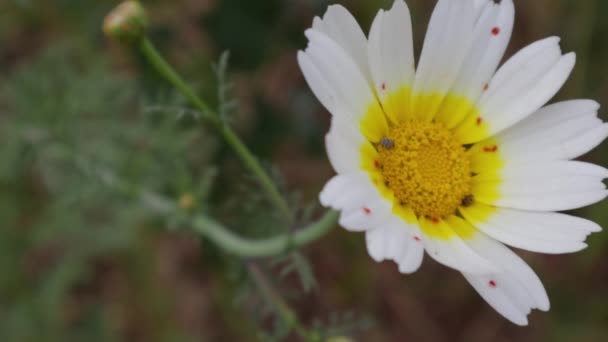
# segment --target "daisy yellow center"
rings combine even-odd
[[[431,218],[441,218],[453,215],[459,206],[471,200],[471,163],[469,154],[459,141],[455,138],[452,132],[441,123],[416,121],[406,121],[390,128],[388,134],[378,143],[378,164],[386,184],[393,192],[396,199],[399,203],[412,209],[416,215]]]

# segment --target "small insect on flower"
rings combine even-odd
[[[394,147],[394,141],[390,139],[385,137],[386,138],[382,138],[380,142],[380,145],[386,149],[393,149]]]
[[[474,202],[474,196],[470,194],[469,194],[464,197],[463,196],[462,202],[462,206],[466,207],[470,207]]]
[[[432,259],[458,271],[495,310],[514,323],[525,326],[531,309],[549,310],[549,300],[543,285],[532,269],[505,245],[536,252],[569,253],[584,249],[586,236],[602,229],[594,222],[559,212],[580,208],[603,200],[608,194],[603,182],[608,176],[608,169],[592,164],[573,160],[590,151],[608,136],[608,126],[596,116],[600,105],[594,100],[564,101],[543,107],[565,83],[575,64],[574,53],[563,54],[557,37],[545,38],[526,47],[499,67],[512,32],[515,12],[513,0],[438,0],[416,67],[410,12],[404,0],[395,0],[392,9],[379,11],[367,36],[343,6],[334,5],[305,32],[309,42],[306,50],[298,53],[298,61],[306,80],[321,102],[333,115],[331,128],[326,140],[328,157],[337,174],[320,193],[322,205],[343,212],[339,223],[349,231],[364,232],[369,255],[376,261],[394,260],[402,273],[413,273],[421,266],[425,249]]]

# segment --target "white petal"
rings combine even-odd
[[[589,151],[603,141],[608,135],[608,126],[596,117],[599,106],[597,102],[589,100],[573,100],[571,101],[561,102],[542,108],[527,119],[501,133],[494,138],[500,146],[501,154],[510,162],[568,159],[576,158]]]
[[[366,239],[368,251],[371,257],[378,262],[385,260],[391,260],[396,262],[399,266],[400,272],[408,274],[416,271],[420,266],[422,262],[424,251],[420,238],[419,229],[415,226],[408,224],[400,218],[393,216],[384,224],[375,229],[366,232]]]
[[[559,46],[560,37],[549,37],[535,42],[523,48],[510,58],[498,70],[491,80],[491,86],[486,96],[492,95],[505,85],[518,79],[523,75],[522,68],[528,71],[539,72],[539,70],[530,69],[532,65],[539,67],[545,71],[549,69],[551,65],[555,63],[561,55],[561,50]]]
[[[575,63],[575,55],[572,53],[561,56],[557,38],[549,38],[525,48],[506,63],[497,73],[489,84],[489,90],[482,95],[477,105],[478,113],[469,117],[456,128],[455,134],[465,143],[474,143],[497,133],[523,120],[542,106],[562,87],[573,68]],[[480,120],[487,124],[485,128],[478,128]]]
[[[518,294],[517,289],[509,279],[504,275],[496,277],[489,275],[479,275],[463,273],[463,276],[488,304],[504,317],[517,325],[524,326],[528,325],[527,315],[530,313],[520,306],[515,298]],[[489,285],[490,280],[500,285],[499,289]],[[509,286],[507,288],[505,284]]]
[[[494,208],[490,217],[480,213],[489,211],[479,203],[471,207],[459,209],[465,218],[486,234],[504,243],[514,247],[541,253],[556,254],[569,253],[579,251],[586,247],[585,240],[590,233],[600,231],[600,227],[593,222],[580,218],[558,213],[532,212],[501,208]]]
[[[339,102],[338,94],[335,91],[335,89],[330,87],[327,79],[314,64],[311,59],[306,53],[299,51],[297,55],[298,62],[306,81],[314,94],[319,100],[321,103],[329,112],[334,113],[338,112],[344,105]]]
[[[414,95],[421,94],[438,94],[443,95],[447,94],[459,75],[460,70],[469,51],[474,37],[474,27],[476,19],[476,14],[472,1],[439,0],[432,15],[425,39],[414,83]],[[439,108],[441,101],[430,102],[425,100],[419,101],[414,98],[412,113],[423,119],[431,120]]]
[[[527,325],[527,316],[533,308],[548,311],[550,306],[547,294],[539,278],[523,260],[502,244],[483,234],[477,234],[474,239],[467,241],[469,245],[475,252],[499,266],[498,272],[487,274],[470,274],[462,273],[465,277],[484,299],[498,312],[516,324]],[[454,217],[453,220],[462,220]]]
[[[541,181],[527,180],[519,180],[513,183],[512,187],[502,186],[499,199],[486,198],[482,195],[477,195],[474,190],[474,194],[480,202],[500,207],[524,210],[539,211],[562,211],[578,209],[598,202],[604,199],[608,196],[608,192],[600,181],[584,179],[572,180],[566,177],[561,179],[553,179]]]
[[[421,241],[416,241],[416,244],[412,245],[408,250],[404,251],[400,257],[396,261],[399,267],[399,272],[406,274],[410,274],[416,272],[422,264],[424,253],[424,247]]]
[[[475,11],[477,14],[477,16],[479,16],[486,6],[490,5],[490,1],[486,0],[472,0]]]
[[[330,130],[326,137],[326,148],[329,159],[334,169],[338,173],[348,173],[360,171],[362,163],[362,146],[369,143],[363,136],[358,129],[356,129],[352,123],[343,117],[333,116]]]
[[[320,202],[323,206],[332,208],[336,210],[341,210],[347,207],[352,206],[354,201],[353,194],[365,193],[365,185],[366,178],[364,172],[353,172],[355,173],[341,174],[335,176],[327,182],[319,196]]]
[[[409,9],[403,0],[396,0],[392,8],[385,12],[383,10],[379,11],[371,27],[368,52],[372,74],[377,93],[385,109],[392,113],[399,112],[399,108],[390,108],[391,104],[387,100],[387,95],[399,90],[405,86],[412,86],[415,73],[411,19]]]
[[[487,273],[496,271],[496,266],[491,263],[474,252],[457,234],[453,232],[452,228],[442,220],[431,221],[425,218],[420,218],[420,223],[422,230],[422,238],[425,249],[431,258],[444,265],[463,272],[472,273]],[[448,236],[449,238],[438,237],[440,236]],[[432,234],[429,232],[435,232],[438,234]]]
[[[378,195],[380,194],[368,193],[365,199],[360,199],[361,204],[360,206],[342,210],[339,220],[340,225],[346,229],[352,231],[367,231],[385,223],[390,216],[390,204]]]
[[[511,163],[501,170],[498,178],[495,174],[485,175],[482,169],[479,175],[473,178],[473,194],[476,200],[486,204],[516,209],[542,211],[561,211],[574,209],[594,203],[604,198],[605,186],[602,180],[608,177],[608,170],[602,167],[587,163],[570,161],[551,161],[553,162],[522,164]],[[486,189],[497,189],[498,196],[488,191]]]
[[[525,262],[502,244],[482,233],[476,233],[473,237],[469,237],[466,241],[467,245],[478,255],[492,262],[497,268],[494,272],[478,274],[462,273],[465,277],[487,302],[500,313],[507,318],[517,324],[523,325],[527,324],[527,316],[534,307],[543,310],[549,310],[549,301],[545,289],[536,275]],[[465,232],[473,228],[470,223],[456,216],[448,217],[448,223],[458,231]]]
[[[473,44],[466,58],[458,79],[453,87],[453,91],[458,94],[465,96],[474,102],[478,99],[482,92],[485,84],[489,83],[492,76],[496,70],[503,56],[511,36],[514,19],[514,8],[512,0],[504,0],[497,4],[491,1],[487,1],[479,19],[476,24]]]
[[[514,18],[514,8],[512,0],[505,0],[498,3],[491,1],[484,1],[484,6],[480,6],[480,15],[475,25],[474,37],[472,45],[456,80],[450,91],[451,97],[444,100],[435,119],[442,122],[450,129],[455,127],[471,114],[479,98],[489,82],[503,56],[511,36]],[[463,98],[468,102],[464,106],[462,102]]]
[[[391,217],[392,203],[383,198],[376,187],[371,182],[369,176],[364,172],[355,172],[357,173],[341,174],[336,176],[329,181],[320,194],[320,201],[322,205],[341,211],[339,223],[348,230],[355,231],[364,231],[375,228],[383,223]]]
[[[558,211],[568,210],[593,203],[594,196],[585,197],[584,194],[603,192],[606,188],[602,180],[608,177],[608,170],[602,167],[588,163],[569,161],[556,161],[552,162],[524,164],[509,164],[501,170],[498,178],[495,174],[485,175],[483,169],[479,175],[473,178],[473,194],[476,200],[487,204],[523,210]],[[487,188],[498,189],[498,199],[492,194],[486,198]],[[534,200],[533,207],[529,207],[530,200]],[[573,201],[578,195],[579,201]],[[564,202],[559,199],[571,199]]]
[[[362,171],[334,176],[325,186],[320,195],[320,201],[323,206],[330,207],[336,210],[351,209],[358,207],[362,199],[359,197],[363,197],[369,193],[371,188],[373,187],[369,181],[368,175]]]
[[[330,5],[322,19],[316,17],[313,23],[313,29],[324,33],[330,38],[341,46],[353,59],[356,62],[364,76],[371,81],[367,55],[367,40],[360,26],[350,12],[340,5]]]
[[[569,177],[586,177],[593,178],[600,181],[608,177],[608,169],[594,164],[576,161],[559,161],[534,162],[520,163],[509,163],[501,168],[499,176],[493,175],[485,175],[483,171],[477,176],[473,178],[476,182],[478,179],[489,180],[495,179],[502,180],[515,180],[525,178],[533,180],[542,178],[547,179]]]
[[[520,87],[521,82],[514,82],[503,88],[504,93],[487,102],[485,109],[489,115],[492,134],[509,127],[527,117],[546,103],[559,91],[569,76],[575,65],[576,58],[574,53],[570,53],[561,57],[557,63],[555,64],[529,88]],[[493,115],[501,109],[503,109],[504,116]]]
[[[587,121],[591,118],[597,119],[597,113],[600,107],[598,102],[591,100],[571,100],[567,101],[559,102],[543,107],[521,122],[502,132],[496,137],[503,141],[507,142],[541,134],[546,130],[553,130],[557,127],[559,127],[565,122],[569,122],[578,126],[578,121]],[[575,130],[572,134],[581,133]],[[586,129],[581,128],[582,132]]]
[[[333,40],[323,33],[308,29],[306,34],[310,41],[309,45],[305,52],[308,58],[300,57],[300,64],[307,80],[315,93],[333,115],[348,115],[355,122],[365,115],[370,105],[376,101],[375,97],[365,77],[351,56]]]
[[[494,203],[498,206],[523,210],[542,211],[562,211],[578,209],[601,201],[608,197],[608,191],[604,190],[595,190],[571,194],[553,195],[529,197],[530,196],[520,197],[514,197],[500,200]]]

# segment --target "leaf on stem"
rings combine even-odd
[[[232,96],[232,92],[234,88],[234,84],[228,80],[228,71],[230,55],[230,51],[224,51],[221,55],[218,62],[212,66],[215,74],[217,82],[217,90],[218,112],[220,118],[224,124],[229,124],[232,119],[232,115],[238,106],[238,102]]]

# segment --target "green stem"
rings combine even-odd
[[[333,229],[336,225],[338,217],[338,213],[333,211],[328,211],[320,220],[292,234],[294,235],[285,234],[273,237],[261,239],[250,239],[239,236],[228,230],[220,224],[205,216],[199,215],[193,219],[193,229],[213,242],[229,253],[242,257],[268,257],[275,256],[287,251],[290,248],[300,247],[320,238]]]
[[[287,324],[289,328],[295,330],[296,333],[306,341],[313,342],[319,341],[320,337],[316,334],[308,331],[300,322],[297,316],[294,312],[279,294],[261,270],[253,263],[249,263],[247,268],[253,280],[261,294],[267,302],[272,303],[278,316]]]
[[[286,221],[286,228],[293,223],[293,217],[290,209],[284,198],[280,193],[272,180],[257,160],[237,136],[232,129],[225,125],[220,128],[221,133],[225,140],[233,149],[248,168],[251,173],[256,177],[260,185],[265,191],[274,205],[279,209]]]
[[[336,227],[339,216],[338,212],[330,210],[325,213],[318,221],[296,231],[292,234],[283,234],[267,238],[244,238],[229,230],[223,225],[204,215],[197,215],[192,218],[192,229],[214,243],[226,252],[240,257],[251,258],[257,258],[277,256],[293,248],[301,247],[319,239]],[[138,195],[142,205],[161,215],[169,215],[178,210],[174,202],[153,192],[147,191],[140,191]]]
[[[186,98],[194,106],[199,110],[205,119],[210,121],[215,125],[219,125],[220,123],[213,111],[206,103],[202,101],[169,64],[165,60],[151,42],[146,37],[140,40],[139,48],[143,55],[152,65],[165,79],[179,90]]]
[[[226,252],[240,257],[251,258],[257,258],[277,256],[293,248],[301,247],[319,239],[336,227],[339,216],[338,212],[330,210],[325,213],[318,221],[296,231],[292,234],[283,234],[267,238],[244,238],[229,230],[221,224],[204,215],[197,215],[192,218],[192,229],[214,243]],[[174,202],[153,192],[145,191],[139,191],[139,197],[142,204],[156,213],[163,215],[174,213],[177,208]]]
[[[233,149],[244,164],[257,179],[260,185],[268,195],[270,200],[281,212],[285,218],[288,225],[292,224],[293,218],[290,208],[270,177],[264,170],[258,161],[247,148],[229,126],[224,125],[216,113],[203,101],[194,92],[168,63],[164,59],[153,45],[147,38],[142,38],[139,44],[139,48],[143,55],[165,79],[179,90],[191,103],[195,107],[201,112],[204,119],[220,132],[225,140]]]
[[[230,231],[219,223],[204,215],[195,215],[192,219],[192,229],[213,242],[227,252],[240,257],[270,257],[279,255],[293,248],[300,247],[319,239],[328,233],[337,225],[338,213],[334,211],[328,211],[318,221],[291,234],[283,234],[268,238],[254,239],[242,237]],[[76,163],[83,171],[89,173],[92,169],[103,172],[93,174],[108,186],[123,194],[131,196],[135,193],[142,206],[159,215],[173,215],[178,209],[175,201],[148,190],[140,189],[133,189],[126,183],[121,180],[108,170],[103,170],[99,167],[82,167],[87,164],[85,160]]]

